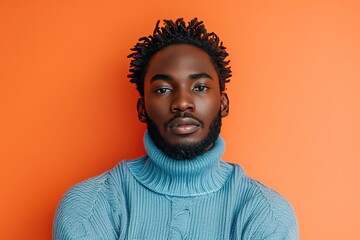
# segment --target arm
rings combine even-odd
[[[252,199],[248,201],[239,213],[237,225],[237,239],[246,240],[299,240],[298,225],[297,220],[293,209],[286,199],[277,193],[261,185],[259,189],[259,194],[255,195]]]
[[[53,227],[53,240],[63,240],[84,239],[88,240],[93,239],[118,239],[119,235],[121,213],[120,208],[122,205],[117,196],[117,191],[111,181],[109,181],[107,174],[105,174],[98,177],[90,179],[71,188],[63,197],[57,209],[54,220]]]

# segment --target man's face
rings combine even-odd
[[[156,53],[150,60],[144,80],[144,99],[139,99],[138,104],[138,111],[140,121],[148,123],[148,127],[149,133],[156,145],[167,154],[177,159],[192,158],[209,150],[219,134],[221,123],[221,117],[228,115],[228,100],[225,93],[220,93],[219,81],[217,72],[208,54],[196,47],[184,44],[180,44],[167,47]],[[184,152],[178,156],[177,152],[174,156],[173,151]],[[170,149],[163,149],[170,147]],[[195,153],[188,153],[195,151]]]

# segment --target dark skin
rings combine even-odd
[[[170,45],[157,53],[150,59],[144,81],[144,98],[139,99],[137,105],[138,117],[141,122],[146,123],[147,116],[155,123],[165,141],[172,145],[183,144],[190,144],[201,141],[209,134],[209,127],[213,119],[220,113],[221,117],[227,116],[229,111],[229,101],[226,93],[220,91],[220,87],[218,75],[214,65],[207,53],[196,47],[186,44]],[[190,113],[192,116],[184,116],[185,112]],[[207,149],[212,148],[211,144]]]

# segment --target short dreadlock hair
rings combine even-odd
[[[171,20],[163,20],[164,26],[159,28],[160,20],[158,20],[152,35],[140,38],[138,43],[131,49],[132,53],[127,57],[131,59],[129,73],[130,82],[136,84],[136,87],[142,97],[144,94],[144,79],[147,69],[148,64],[152,56],[165,47],[176,44],[188,44],[199,48],[208,54],[216,69],[219,77],[220,90],[221,92],[225,90],[225,83],[230,81],[231,71],[229,64],[230,61],[225,59],[228,55],[225,48],[222,43],[214,32],[208,33],[202,21],[198,21],[196,17],[186,25],[185,21],[181,18],[178,18],[175,22]]]

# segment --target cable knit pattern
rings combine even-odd
[[[53,232],[53,240],[88,239],[143,239],[197,239],[216,240],[225,239],[248,240],[298,240],[298,229],[296,217],[289,203],[279,194],[247,176],[239,165],[226,163],[220,159],[224,151],[225,145],[220,136],[210,151],[192,160],[175,160],[168,157],[156,147],[147,133],[145,133],[144,142],[148,156],[130,161],[122,161],[113,169],[99,176],[92,178],[73,187],[66,193],[58,207],[54,221]]]

